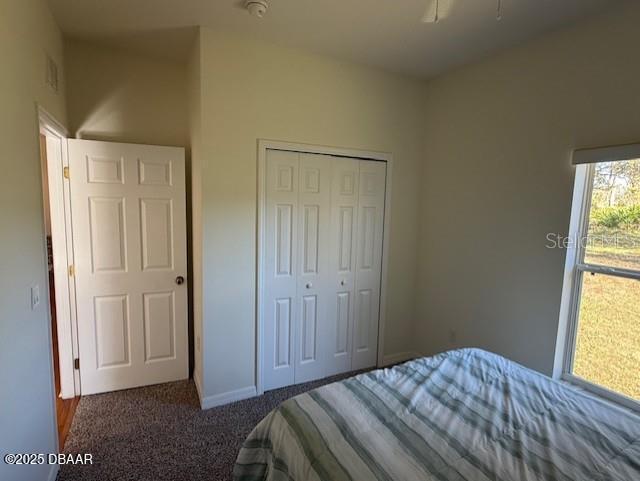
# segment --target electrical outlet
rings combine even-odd
[[[40,302],[40,295],[39,286],[35,285],[31,287],[31,307],[34,311],[39,304]]]

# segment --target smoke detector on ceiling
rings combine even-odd
[[[258,18],[262,18],[268,9],[268,4],[266,0],[246,0],[245,7],[249,13],[253,16]]]
[[[458,0],[427,0],[426,10],[422,18],[422,23],[437,23],[450,15],[455,4],[462,3]],[[495,14],[498,21],[502,20],[503,14],[503,0],[493,0],[496,4]]]

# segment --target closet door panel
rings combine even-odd
[[[328,333],[328,356],[327,363],[329,376],[351,370],[352,342],[354,327],[355,299],[355,273],[356,261],[359,169],[359,160],[355,159],[333,157],[332,164],[331,216],[330,241],[330,279],[328,288],[329,302],[329,313],[327,321]]]
[[[263,275],[263,296],[262,313],[264,321],[263,353],[264,389],[268,390],[293,384],[295,377],[294,339],[296,334],[298,307],[296,275],[298,259],[297,247],[298,239],[298,189],[299,153],[268,150],[266,164],[266,182],[264,270]]]
[[[298,260],[297,264],[298,324],[295,341],[295,384],[321,378],[327,375],[326,361],[327,341],[327,288],[329,253],[330,198],[331,186],[331,164],[326,155],[300,154],[299,172],[298,219],[298,240],[297,244]]]
[[[378,332],[382,259],[382,249],[385,201],[386,177],[386,163],[366,160],[359,160],[359,192],[358,201],[356,274],[355,293],[354,337],[352,346],[352,369],[356,370],[375,366],[377,362]]]

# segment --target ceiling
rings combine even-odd
[[[269,0],[270,8],[263,19],[252,18],[242,7],[244,0],[50,0],[54,14],[64,33],[69,37],[86,39],[176,59],[185,58],[193,36],[191,27],[199,25],[230,30],[266,41],[308,50],[346,60],[378,67],[391,71],[429,78],[459,65],[471,62],[494,52],[510,47],[542,33],[571,23],[580,18],[602,12],[624,2],[620,0],[503,0],[503,19],[496,21],[496,0],[439,0],[449,14],[436,24],[422,24],[421,19],[430,0]]]

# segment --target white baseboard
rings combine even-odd
[[[59,470],[59,466],[58,464],[54,464],[50,466],[50,470],[48,475],[47,477],[47,481],[55,481]]]
[[[422,356],[418,353],[413,351],[409,351],[405,352],[401,352],[383,356],[383,366],[382,367],[400,363],[417,358]]]
[[[201,398],[201,408],[204,410],[242,400],[254,397],[257,395],[256,386],[249,386],[247,387],[236,390]]]

